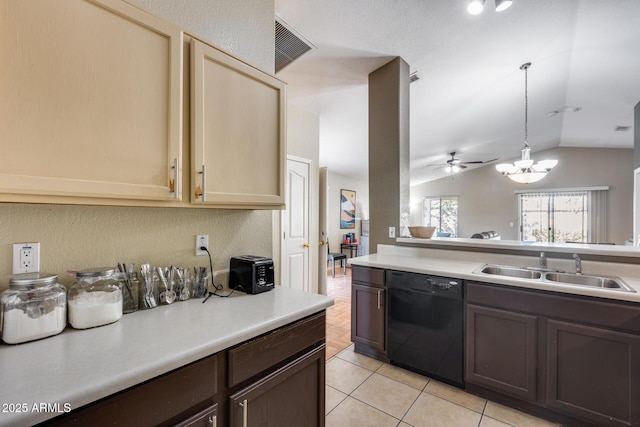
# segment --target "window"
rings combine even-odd
[[[520,237],[522,241],[549,242],[565,242],[598,243],[606,240],[606,191],[600,190],[575,190],[573,191],[552,191],[521,193],[518,197],[520,217]]]
[[[425,197],[423,203],[423,224],[426,226],[432,226],[436,227],[436,233],[452,236],[457,236],[458,214],[458,196],[449,196],[447,197]]]

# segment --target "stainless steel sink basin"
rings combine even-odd
[[[529,279],[540,279],[542,275],[540,271],[529,270],[525,268],[513,267],[494,265],[484,265],[478,272],[486,274],[520,278]]]
[[[600,288],[614,291],[633,292],[637,292],[618,277],[606,276],[586,275],[554,271],[547,271],[523,267],[507,266],[490,264],[486,264],[474,270],[473,273],[524,279],[541,282],[548,284],[561,284]]]
[[[621,279],[616,277],[602,276],[582,275],[567,273],[547,272],[544,276],[544,280],[561,283],[585,286],[604,288],[615,290],[622,290],[630,292],[636,292],[631,288]]]

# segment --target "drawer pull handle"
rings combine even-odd
[[[381,290],[378,290],[377,293],[377,309],[381,309]]]
[[[208,418],[208,425],[212,426],[213,427],[217,427],[217,416],[214,415],[214,416]]]

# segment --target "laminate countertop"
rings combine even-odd
[[[0,426],[28,426],[54,417],[158,376],[325,309],[333,304],[333,298],[278,286],[274,290],[256,295],[248,295],[236,292],[229,298],[212,297],[205,303],[199,298],[126,314],[116,323],[85,330],[74,330],[69,326],[59,335],[36,341],[15,345],[0,344]]]
[[[537,279],[527,279],[475,273],[485,262],[479,262],[405,255],[383,254],[381,253],[348,259],[348,264],[353,265],[411,272],[423,274],[428,274],[480,282],[500,284],[508,286],[603,298],[640,303],[640,277],[619,276],[636,292],[629,292],[604,288],[568,284],[553,282]],[[611,270],[606,274],[612,276],[618,276],[615,264],[612,264]],[[523,267],[525,264],[515,266]]]

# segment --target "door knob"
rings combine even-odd
[[[325,241],[320,241],[319,244],[320,246],[324,246],[325,245]]]
[[[309,248],[310,247],[308,243],[304,243],[303,246],[305,248]]]

